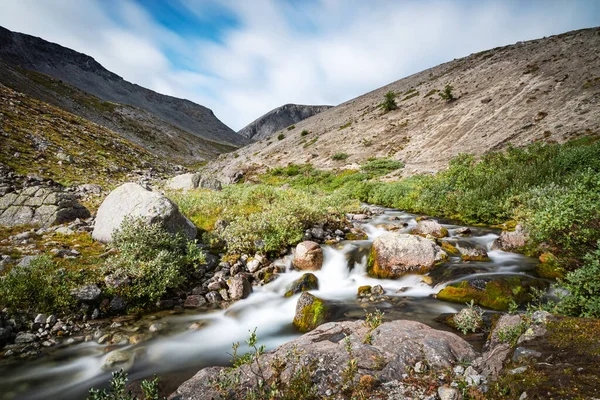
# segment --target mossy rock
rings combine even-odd
[[[561,279],[565,277],[566,271],[560,265],[559,259],[551,253],[547,252],[542,254],[539,258],[540,262],[536,267],[536,272],[539,276],[543,278],[556,279]]]
[[[369,285],[363,285],[365,286],[360,286],[357,291],[357,296],[362,296],[369,295],[371,292],[372,287]]]
[[[285,298],[290,297],[296,294],[310,290],[318,289],[318,278],[314,274],[310,273],[305,273],[298,279],[292,283],[289,290],[284,294]]]
[[[348,240],[366,240],[368,239],[368,235],[363,231],[356,229],[352,231],[347,233],[346,232],[345,239]]]
[[[455,246],[448,242],[442,241],[441,244],[441,248],[449,254],[454,255],[458,255],[460,254],[459,251]]]
[[[331,315],[332,310],[326,305],[324,300],[316,297],[307,292],[303,292],[298,301],[296,307],[296,311],[293,324],[299,331],[304,333],[310,331],[327,322],[327,318]]]
[[[470,280],[447,286],[438,293],[436,297],[441,300],[459,303],[467,303],[472,300],[477,304],[481,306],[500,311],[507,311],[512,300],[518,304],[522,304],[531,300],[530,291],[532,287],[541,288],[545,287],[545,283],[538,281],[525,279],[518,277],[511,277],[492,280],[478,279]]]

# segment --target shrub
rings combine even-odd
[[[302,130],[301,132],[301,136],[305,136],[309,135],[309,131],[307,130]]]
[[[290,125],[292,126],[288,126],[287,129],[289,131],[293,130],[294,128],[295,130],[295,125]]]
[[[391,172],[399,169],[404,167],[404,165],[401,161],[386,159],[371,159],[366,163],[361,166],[361,171],[377,176],[385,175]]]
[[[583,266],[575,271],[568,273],[561,285],[568,293],[561,301],[558,305],[559,311],[564,314],[579,317],[600,318],[600,240],[597,244],[596,249],[587,254],[584,259],[585,262]]]
[[[49,313],[69,311],[75,304],[75,300],[70,293],[70,289],[81,283],[81,275],[77,272],[59,269],[49,256],[41,256],[33,259],[28,267],[14,267],[10,272],[0,279],[0,304],[15,312],[25,312],[30,313],[39,312]]]
[[[455,98],[452,92],[452,91],[454,88],[449,84],[447,84],[444,89],[444,90],[439,93],[438,93],[440,97],[448,102],[455,100]]]
[[[467,303],[467,307],[462,309],[461,311],[453,316],[453,320],[456,325],[457,329],[466,335],[470,331],[474,332],[483,326],[483,310],[479,307],[475,305],[472,299],[471,302]]]
[[[285,136],[283,133],[280,133],[277,137],[277,139],[281,141],[282,140],[286,137]]]
[[[194,267],[205,261],[204,255],[198,247],[195,241],[190,241],[181,233],[173,235],[168,232],[159,224],[148,224],[138,218],[126,218],[118,230],[113,233],[113,244],[119,253],[107,260],[104,272],[132,278],[132,284],[113,289],[115,293],[121,295],[130,305],[144,308],[151,306],[165,294],[168,290],[178,288],[185,280],[188,273],[193,271]]]
[[[333,160],[344,160],[348,158],[350,156],[346,153],[342,152],[332,155],[331,158]]]
[[[159,400],[158,387],[158,378],[155,377],[152,381],[143,380],[141,386],[143,397],[139,398],[130,391],[126,391],[127,375],[128,374],[121,369],[112,373],[112,378],[110,382],[110,390],[106,390],[90,389],[88,400]]]
[[[395,100],[396,95],[397,94],[392,91],[388,91],[384,96],[384,101],[379,106],[384,110],[382,111],[387,112],[398,109],[397,104]]]

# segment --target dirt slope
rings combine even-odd
[[[435,171],[445,167],[450,159],[460,153],[483,153],[504,148],[510,143],[518,146],[539,140],[561,142],[574,137],[600,131],[600,28],[592,28],[485,51],[446,63],[402,79],[297,123],[293,131],[282,130],[263,140],[221,157],[207,167],[224,178],[240,170],[259,169],[291,163],[310,163],[319,168],[352,168],[372,157],[386,157],[401,160],[406,164],[404,174]],[[398,109],[385,114],[378,106],[387,91],[395,91]],[[452,84],[456,101],[445,102],[437,94],[447,84]],[[335,161],[331,156],[337,153],[348,153],[347,159]],[[280,132],[286,136],[282,141],[276,138]],[[302,130],[308,130],[311,134],[302,136]]]

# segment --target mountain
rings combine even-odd
[[[519,146],[536,141],[552,141],[561,142],[584,135],[600,132],[600,28],[591,28],[488,50],[442,64],[399,80],[297,123],[293,130],[284,129],[274,133],[270,140],[262,140],[229,154],[221,156],[207,168],[224,177],[229,177],[240,171],[259,171],[275,166],[309,163],[318,168],[356,168],[370,158],[390,158],[405,162],[404,174],[426,173],[443,169],[449,160],[460,153],[482,154],[512,145]],[[398,109],[386,113],[379,107],[388,91],[394,92]],[[437,95],[447,85],[452,85],[456,100],[448,102]],[[286,137],[278,141],[278,133],[283,133]]]
[[[323,105],[317,106],[290,104],[286,104],[271,111],[257,119],[239,131],[238,134],[247,138],[255,140],[265,139],[277,131],[292,126],[292,125],[333,107]]]
[[[249,140],[237,134],[216,118],[210,109],[186,100],[160,94],[127,81],[106,69],[89,56],[33,36],[12,32],[0,26],[0,76],[3,84],[60,107],[65,107],[68,111],[109,127],[152,151],[156,151],[167,142],[175,141],[175,151],[163,150],[174,155],[179,154],[182,158],[199,160],[212,158],[217,154],[248,144]],[[100,107],[85,107],[81,100],[81,96],[86,98],[88,103],[100,104]],[[75,88],[85,93],[80,93]]]

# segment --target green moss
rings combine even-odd
[[[594,319],[586,319],[580,318],[564,317],[554,321],[550,321],[547,326],[549,334],[548,339],[550,343],[560,349],[568,349],[583,355],[600,356],[600,320]]]
[[[364,232],[360,231],[361,232],[355,231],[357,232],[350,232],[346,233],[345,238],[347,240],[366,240],[368,239],[368,235]]]
[[[539,257],[540,263],[536,267],[536,272],[540,277],[552,279],[563,279],[566,273],[565,269],[561,267],[558,258],[551,253],[544,253]]]
[[[328,313],[328,309],[322,300],[313,296],[314,298],[312,304],[306,306],[295,316],[293,323],[298,330],[302,332],[307,332],[326,322],[326,320]]]
[[[369,294],[371,292],[372,286],[368,285],[363,285],[365,286],[360,286],[357,291],[357,296],[361,296]]]
[[[305,291],[316,289],[319,287],[318,282],[318,278],[314,274],[310,273],[305,273],[299,279],[292,283],[289,290],[284,295],[286,298]]]

